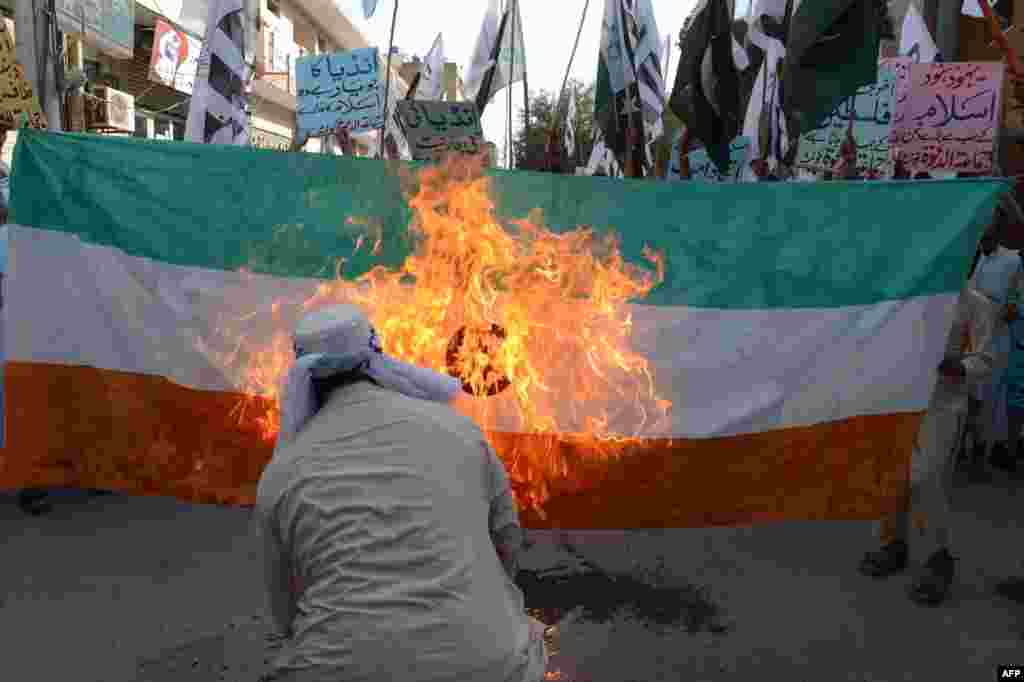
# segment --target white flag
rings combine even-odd
[[[922,16],[913,2],[908,7],[902,27],[899,50],[900,55],[916,57],[916,61],[923,63],[930,63],[934,62],[938,53],[938,49],[932,37]]]
[[[442,99],[443,89],[445,56],[442,36],[439,32],[430,51],[425,58],[421,66],[419,83],[413,99],[419,100],[438,100]]]
[[[500,21],[499,0],[490,0],[483,21],[466,74],[464,81],[464,90],[468,99],[475,100],[486,74],[492,63],[492,55],[497,39],[498,30]]]
[[[464,86],[467,97],[472,100],[476,100],[490,67],[496,66],[485,101],[489,102],[498,91],[516,82],[524,80],[526,68],[522,24],[518,0],[512,0],[504,15],[500,13],[497,0],[490,1],[464,82]],[[492,57],[502,19],[507,14],[500,50],[496,62]]]
[[[570,157],[575,157],[576,151],[575,131],[577,114],[576,103],[576,95],[575,91],[568,93],[568,102],[566,116],[564,123],[564,141],[567,152]]]
[[[518,0],[510,0],[511,6],[506,9],[508,16],[500,50],[498,57],[498,69],[493,80],[491,89],[492,95],[505,87],[524,80],[526,70],[525,51],[522,23]]]
[[[761,119],[765,108],[769,110],[771,124],[768,130],[770,137],[767,159],[777,159],[776,149],[787,150],[788,140],[783,109],[781,105],[777,77],[779,63],[785,59],[786,50],[781,42],[764,34],[760,29],[760,22],[756,22],[751,31],[752,42],[765,51],[765,62],[759,70],[752,91],[745,116],[742,135],[749,138],[753,144],[749,160],[761,159]],[[741,180],[750,181],[755,179],[751,166],[747,164],[741,173]]]
[[[622,177],[622,171],[613,153],[606,147],[603,137],[599,134],[595,141],[589,161],[583,174],[591,176],[601,173],[610,177]]]
[[[247,93],[250,71],[245,62],[242,47],[245,22],[243,0],[212,0],[209,7],[206,37],[201,51],[186,124],[185,139],[198,143],[248,145],[249,136]]]
[[[961,14],[977,18],[983,18],[984,14],[979,3],[982,0],[964,0],[961,9]],[[989,6],[994,8],[998,0],[988,0]]]

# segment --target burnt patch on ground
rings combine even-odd
[[[705,631],[721,634],[731,629],[723,622],[723,611],[711,598],[707,588],[667,578],[663,557],[653,569],[616,573],[606,571],[576,554],[580,564],[568,570],[558,567],[542,571],[519,570],[516,582],[524,592],[527,610],[534,618],[552,626],[576,610],[580,619],[603,623],[621,614],[634,619],[649,627],[657,629],[683,629],[692,634]]]

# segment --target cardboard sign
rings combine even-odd
[[[333,133],[339,126],[354,133],[378,129],[383,125],[384,88],[378,77],[376,48],[362,48],[334,54],[300,57],[296,63],[298,138],[319,137]]]
[[[877,82],[858,89],[855,95],[843,101],[819,128],[803,134],[800,139],[797,164],[822,169],[831,169],[840,159],[840,148],[848,133],[851,118],[853,122],[853,136],[857,145],[857,167],[887,174],[892,170],[890,143],[895,107],[901,82],[895,66],[880,63]],[[910,59],[884,61],[896,62],[903,67],[909,67]],[[907,84],[905,69],[902,88]]]
[[[12,128],[20,127],[21,113],[27,114],[29,127],[39,129],[47,129],[47,120],[21,65],[16,62],[14,41],[7,29],[5,22],[0,22],[0,123]]]
[[[727,173],[723,176],[719,171],[704,149],[698,149],[687,154],[690,172],[690,180],[701,182],[738,182],[751,153],[751,142],[749,138],[740,136],[734,139],[730,146],[730,161]],[[681,136],[681,130],[672,146],[672,155],[666,180],[681,180],[680,148]]]
[[[891,143],[900,152],[909,173],[938,171],[979,173],[992,172],[994,165],[994,143],[1000,125],[1005,64],[995,62],[953,62],[932,64],[912,64],[910,71],[910,94],[897,115],[898,121],[894,126]]]
[[[150,80],[174,89],[185,94],[192,95],[202,43],[161,19],[157,19],[155,26],[153,49],[151,57],[149,76]]]
[[[471,102],[453,102],[402,100],[397,103],[396,119],[409,143],[413,160],[436,160],[451,150],[475,155],[481,150],[483,143],[483,134],[479,116],[475,104]]]

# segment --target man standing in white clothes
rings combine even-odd
[[[1010,341],[1007,324],[1000,318],[995,323],[993,343],[995,362],[991,376],[987,381],[974,384],[971,388],[972,395],[981,405],[981,427],[983,444],[977,446],[974,455],[975,462],[983,461],[986,451],[988,451],[993,465],[1005,468],[1010,457],[1006,444],[1008,433],[1004,379]],[[971,280],[971,286],[984,295],[998,307],[1003,308],[1008,302],[1008,294],[1014,275],[1021,270],[1021,260],[1018,252],[999,245],[995,226],[983,236],[980,246],[980,253]]]
[[[985,379],[993,367],[992,330],[998,310],[982,293],[966,287],[958,301],[952,328],[947,336],[945,357],[938,370],[938,379],[913,448],[910,476],[911,494],[911,509],[882,519],[879,530],[881,548],[866,554],[859,567],[863,574],[879,578],[902,572],[908,565],[911,525],[917,525],[925,531],[922,535],[929,556],[910,588],[910,598],[921,605],[937,605],[948,597],[954,578],[954,558],[950,552],[950,515],[948,499],[956,447],[965,424],[968,404],[968,382]],[[918,523],[912,524],[912,515]]]

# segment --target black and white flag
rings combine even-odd
[[[186,127],[186,140],[209,144],[247,145],[249,140],[247,93],[250,71],[243,58],[244,10],[243,0],[211,0],[206,37],[200,57]]]

